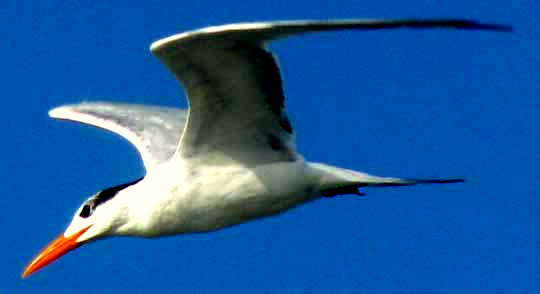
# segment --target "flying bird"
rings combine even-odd
[[[434,183],[438,184],[460,182],[462,179],[410,179],[377,176],[305,160],[296,150],[294,132],[286,112],[280,72],[275,58],[266,48],[267,43],[284,37],[311,32],[350,29],[359,30],[410,28],[447,28],[473,30],[510,31],[511,27],[468,20],[451,19],[363,20],[299,21],[286,21],[243,23],[209,27],[167,37],[151,44],[150,50],[172,73],[185,89],[189,104],[188,110],[165,107],[105,102],[86,102],[54,108],[48,113],[53,118],[75,121],[101,128],[122,136],[135,146],[141,156],[147,174],[142,178],[102,190],[85,201],[76,212],[65,232],[41,251],[24,269],[22,276],[27,277],[75,248],[95,240],[112,236],[156,237],[184,233],[212,231],[262,217],[271,216],[318,198],[347,194],[361,194],[357,188],[370,186],[381,187]]]

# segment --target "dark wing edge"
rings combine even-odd
[[[247,165],[292,160],[296,159],[295,143],[291,125],[286,114],[280,74],[276,59],[264,48],[267,42],[280,38],[303,33],[346,29],[365,30],[407,28],[444,28],[470,30],[511,31],[509,26],[458,19],[406,19],[390,20],[351,19],[347,20],[289,21],[243,23],[209,27],[175,35],[151,43],[150,50],[175,76],[185,89],[190,106],[188,120],[176,153],[183,158],[205,157],[207,161],[216,164],[232,160],[241,162]]]

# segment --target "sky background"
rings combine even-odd
[[[0,251],[4,255],[0,273],[0,293],[339,293],[537,293],[540,289],[540,202],[539,195],[540,105],[540,5],[538,1],[444,1],[422,0],[396,1],[145,1],[143,5],[124,0],[109,4],[93,1],[7,1],[0,3],[0,66],[5,139],[1,145],[0,227],[3,233]],[[270,48],[279,55],[289,115],[297,132],[298,149],[307,159],[386,176],[421,177],[465,177],[466,184],[367,189],[368,197],[343,196],[311,203],[276,217],[252,222],[209,234],[183,235],[160,239],[112,238],[81,247],[26,280],[19,278],[22,270],[41,248],[64,230],[82,201],[100,189],[134,180],[144,173],[135,149],[121,138],[90,127],[48,119],[47,111],[54,106],[86,100],[105,100],[187,107],[182,88],[148,50],[151,42],[168,35],[210,25],[257,20],[377,17],[460,17],[514,25],[514,34],[441,30],[425,31],[404,30],[369,32],[349,31],[308,35],[276,42]]]

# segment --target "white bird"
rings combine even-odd
[[[50,110],[49,115],[54,118],[76,121],[102,128],[122,136],[134,145],[140,154],[147,172],[145,177],[128,183],[102,190],[86,200],[76,212],[71,222],[63,234],[45,248],[25,269],[22,275],[26,277],[72,250],[93,240],[118,235],[153,237],[184,233],[211,231],[259,218],[273,215],[321,197],[345,194],[360,194],[357,188],[368,186],[399,186],[426,183],[450,183],[462,181],[461,179],[407,179],[377,176],[318,163],[307,162],[296,151],[293,131],[285,110],[280,74],[275,58],[264,46],[270,41],[301,33],[346,29],[431,28],[435,27],[480,30],[509,31],[510,27],[465,20],[361,20],[289,21],[246,23],[209,27],[172,36],[154,42],[150,48],[151,52],[162,61],[184,87],[189,101],[189,111],[165,107],[98,102],[63,106]]]

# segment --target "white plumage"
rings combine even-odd
[[[257,218],[276,214],[320,197],[344,194],[360,194],[356,189],[366,186],[394,186],[427,183],[448,183],[462,181],[458,179],[439,180],[407,179],[375,176],[318,163],[307,162],[296,152],[294,133],[286,113],[279,69],[274,57],[264,48],[267,42],[295,34],[327,30],[350,29],[382,29],[403,27],[422,28],[440,27],[466,29],[508,31],[509,27],[464,20],[336,20],[332,21],[292,21],[237,24],[211,27],[171,36],[152,43],[150,49],[175,76],[185,89],[189,100],[189,111],[166,107],[135,105],[105,102],[89,102],[58,107],[49,112],[51,117],[80,122],[102,128],[122,136],[134,145],[140,154],[147,172],[143,179],[103,190],[90,198],[79,208],[64,234],[44,249],[25,269],[23,276],[27,276],[48,264],[67,252],[89,241],[114,235],[127,235],[151,237],[190,232],[211,231]]]

